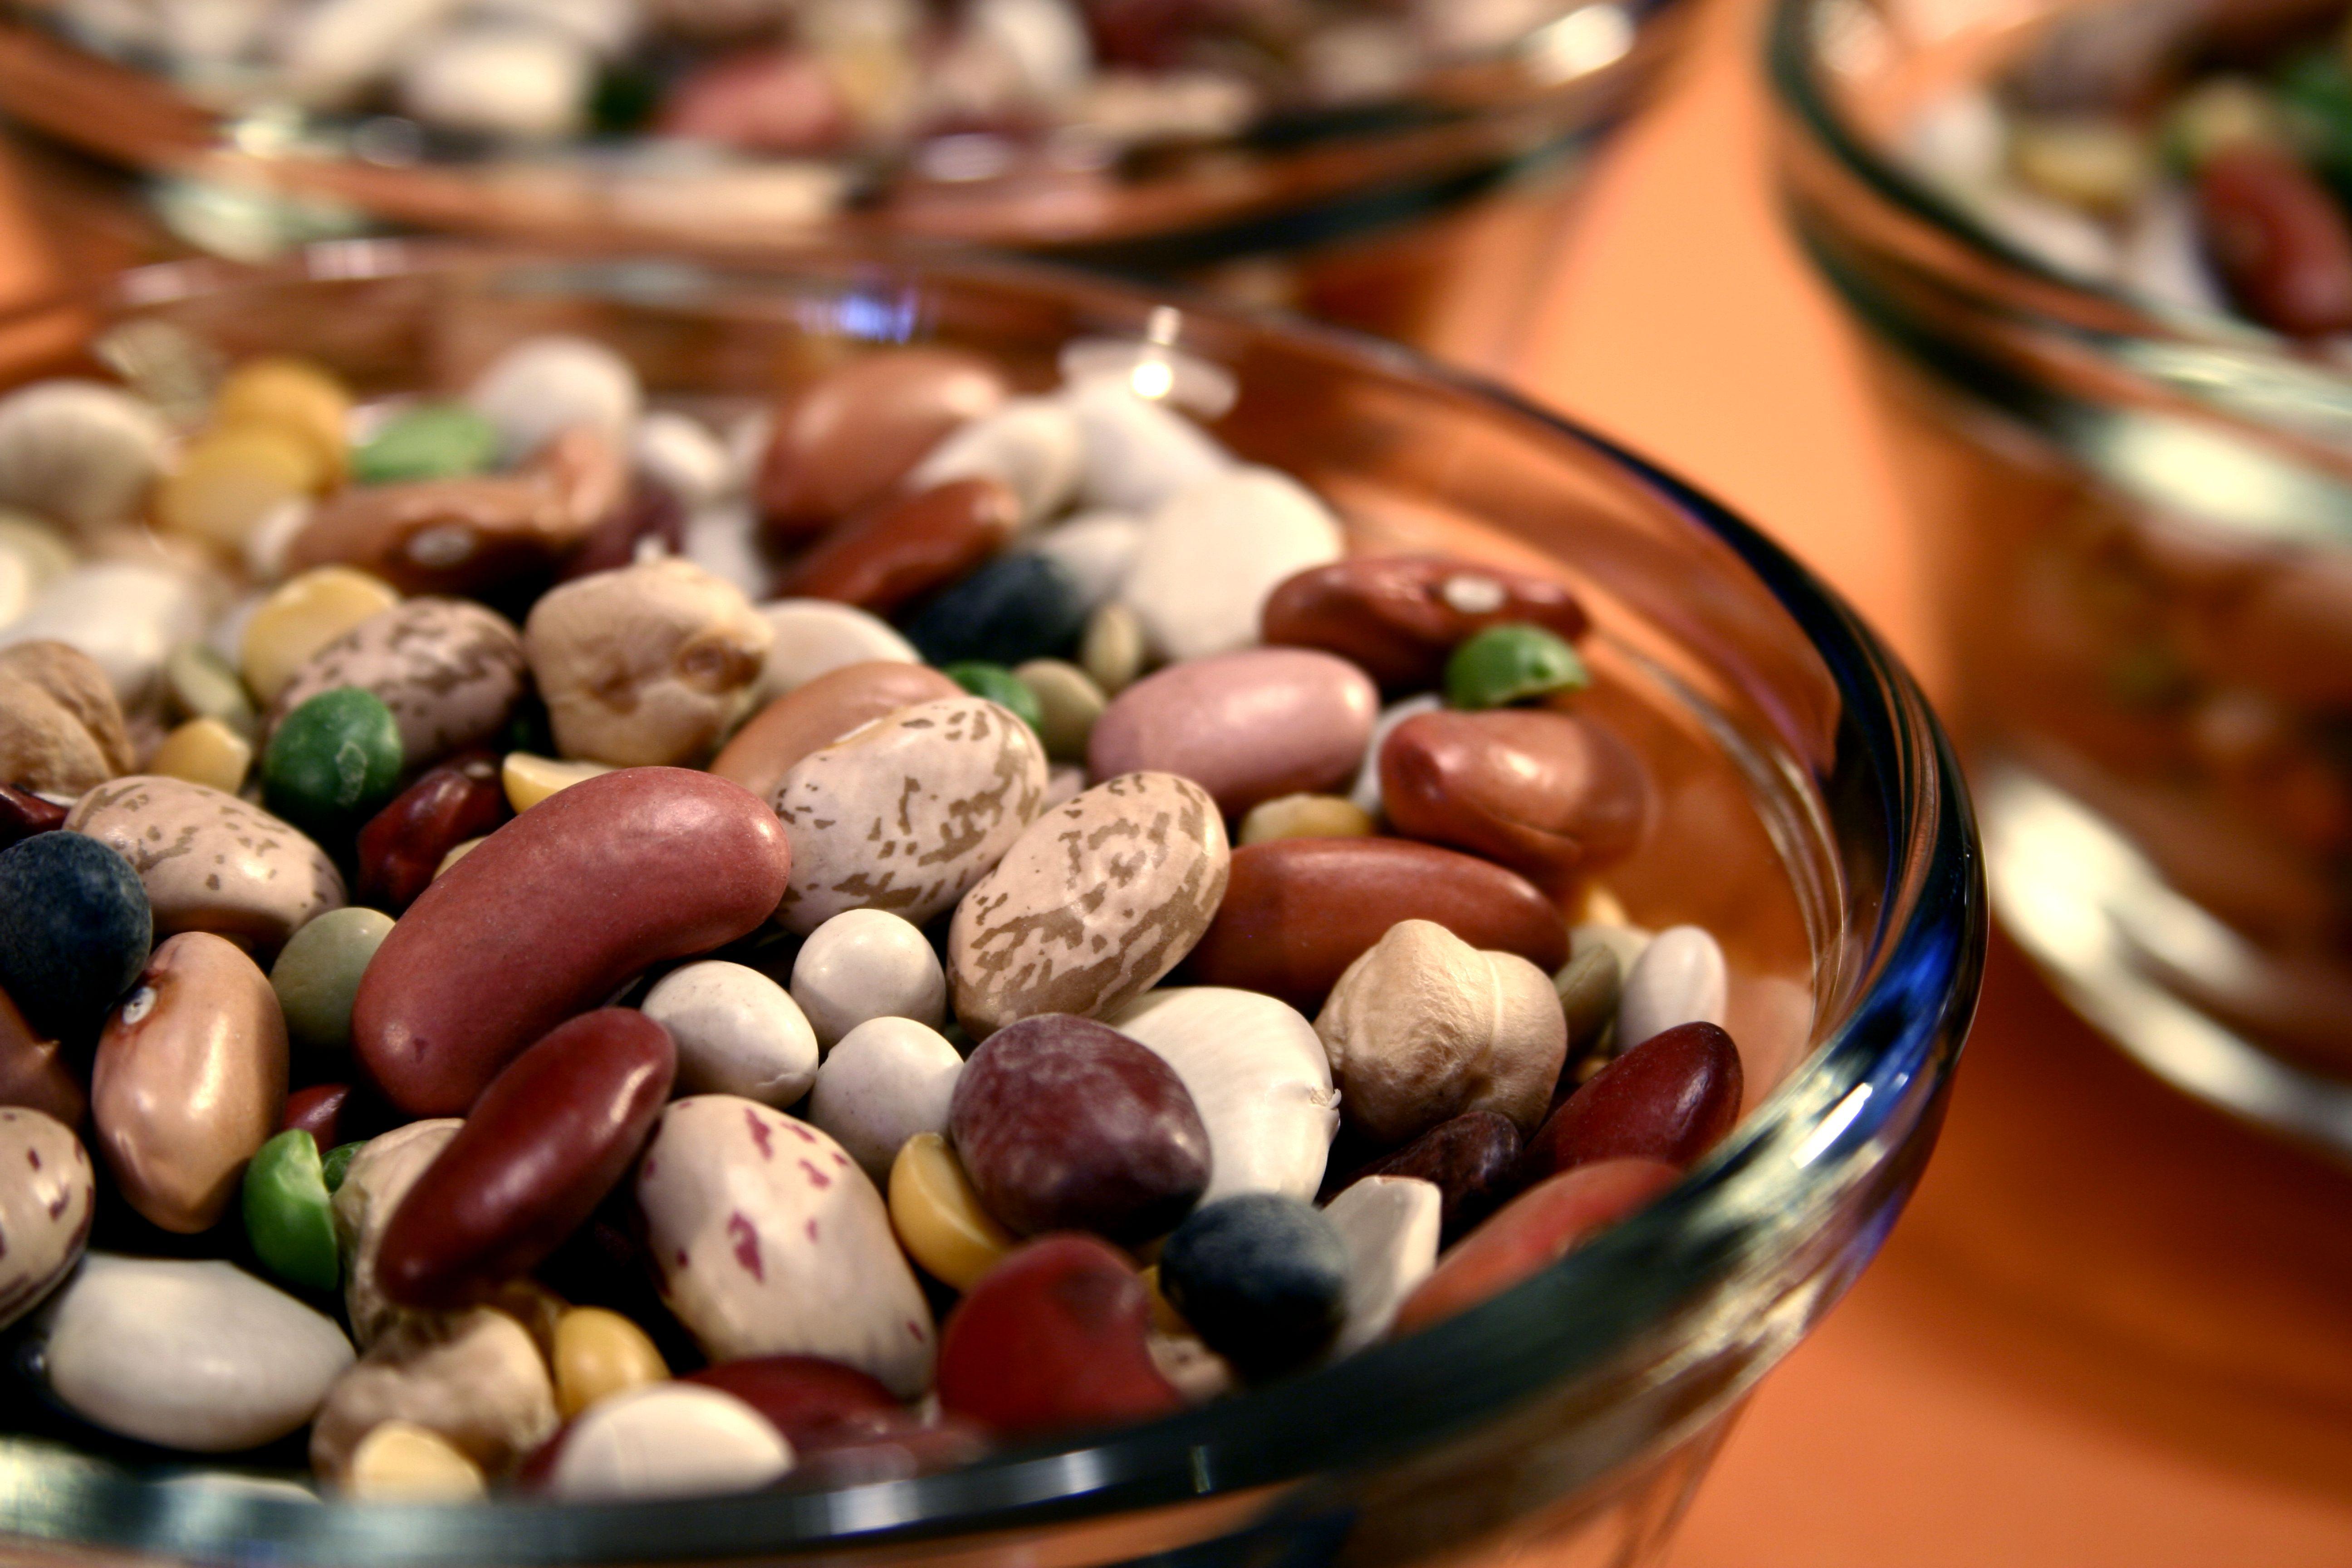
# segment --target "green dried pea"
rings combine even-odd
[[[1034,731],[1042,729],[1045,720],[1044,709],[1035,691],[1001,665],[981,660],[965,660],[942,666],[941,671],[969,693],[992,701],[1014,713]]]
[[[278,1134],[265,1142],[247,1166],[242,1187],[242,1212],[247,1236],[257,1256],[271,1272],[286,1281],[318,1292],[333,1291],[340,1280],[340,1258],[324,1167],[312,1133],[298,1129]]]
[[[322,913],[296,931],[268,973],[295,1047],[310,1050],[341,1050],[349,1048],[351,1015],[359,983],[375,951],[394,927],[394,919],[381,911],[358,905]]]
[[[358,484],[375,484],[458,477],[485,471],[494,464],[501,447],[498,429],[482,414],[462,405],[429,403],[415,405],[392,417],[352,454],[352,478]]]
[[[339,1190],[352,1161],[365,1145],[365,1140],[342,1142],[328,1152],[322,1159],[322,1173],[326,1188],[331,1194]]]
[[[280,722],[264,754],[262,771],[268,808],[325,843],[331,850],[394,794],[404,761],[398,726],[385,704],[370,691],[340,686],[306,700]]]
[[[1460,644],[1450,657],[1444,675],[1448,705],[1462,710],[1488,710],[1561,691],[1580,689],[1591,684],[1589,672],[1573,647],[1553,632],[1531,624],[1509,623],[1484,629]]]

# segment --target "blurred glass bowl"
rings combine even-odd
[[[636,1563],[821,1553],[825,1563],[1395,1563],[1538,1547],[1599,1564],[1643,1562],[1664,1540],[1749,1387],[1831,1307],[1877,1249],[1928,1158],[1980,976],[1986,918],[1973,826],[1956,765],[1916,687],[1843,605],[1756,531],[1679,483],[1570,425],[1389,347],[1331,331],[1257,321],[1027,265],[916,261],[882,250],[824,251],[780,266],[495,258],[459,248],[372,240],[321,247],[261,273],[196,261],[128,275],[107,346],[171,328],[228,357],[299,351],[372,394],[461,385],[508,342],[550,329],[591,334],[629,357],[655,399],[752,400],[856,343],[945,341],[998,356],[1022,384],[1051,385],[1058,352],[1074,339],[1129,339],[1229,370],[1240,395],[1212,428],[1244,458],[1283,466],[1324,495],[1366,545],[1446,549],[1570,580],[1594,613],[1592,703],[1649,761],[1665,805],[1653,846],[1612,873],[1611,885],[1637,922],[1703,921],[1722,939],[1734,972],[1728,1023],[1748,1062],[1749,1113],[1728,1138],[1654,1205],[1508,1293],[1427,1331],[1306,1375],[1148,1426],[1015,1447],[952,1472],[663,1505],[406,1507],[289,1500],[218,1477],[174,1479],[147,1454],[88,1455],[32,1436],[0,1438],[0,1556],[14,1563],[86,1563],[92,1549],[189,1559],[379,1564]]]

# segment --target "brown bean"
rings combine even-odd
[[[2196,188],[2197,209],[2205,245],[2232,299],[2255,320],[2292,336],[2319,336],[2352,329],[2352,224],[2326,188],[2290,153],[2257,142],[2240,142],[2215,155],[2199,174]]]
[[[1395,829],[1407,837],[1469,850],[1517,869],[1554,900],[1566,900],[1582,874],[1622,859],[1639,844],[1654,816],[1654,791],[1639,754],[1610,731],[1582,717],[1550,711],[1504,709],[1480,712],[1439,711],[1416,715],[1395,726],[1381,748],[1379,766],[1383,810]]]
[[[293,542],[287,557],[289,574],[337,562],[360,566],[409,594],[471,595],[551,568],[562,556],[594,532],[625,494],[626,472],[602,436],[577,429],[557,437],[514,473],[353,487],[322,502]]]
[[[1529,1141],[1521,1159],[1520,1179],[1532,1182],[1582,1165],[1620,1158],[1639,1158],[1686,1168],[1728,1131],[1738,1116],[1744,1089],[1740,1057],[1729,1035],[1713,1024],[1695,1021],[1668,1028],[1622,1054],[1569,1097]]]
[[[963,690],[952,679],[928,665],[874,659],[840,667],[804,683],[772,701],[739,731],[711,763],[710,772],[741,784],[766,800],[795,763],[868,721],[919,703],[960,696]]]
[[[1265,842],[1234,850],[1227,889],[1218,915],[1183,967],[1189,982],[1265,991],[1312,1015],[1348,965],[1401,920],[1423,919],[1441,924],[1475,948],[1516,952],[1549,973],[1566,961],[1566,930],[1559,913],[1525,878],[1488,861],[1428,845],[1390,838],[1298,838]]]
[[[1357,557],[1301,572],[1278,585],[1262,608],[1262,637],[1266,644],[1320,648],[1351,660],[1391,691],[1430,689],[1439,685],[1446,659],[1457,645],[1476,631],[1505,623],[1531,623],[1573,641],[1586,631],[1590,621],[1578,600],[1567,587],[1543,578],[1443,556]]]
[[[676,496],[659,485],[639,482],[630,491],[624,504],[610,512],[565,563],[558,580],[566,582],[596,573],[625,567],[636,562],[640,547],[647,542],[657,542],[669,555],[685,554],[685,510]]]
[[[0,991],[0,1106],[24,1107],[41,1111],[69,1128],[79,1127],[88,1108],[84,1087],[64,1059],[59,1041],[42,1038],[29,1025],[5,991]]]
[[[512,1060],[485,1089],[453,1139],[410,1188],[386,1227],[376,1258],[376,1278],[385,1298],[402,1306],[449,1310],[481,1300],[551,1255],[626,1173],[667,1096],[677,1065],[674,1041],[663,1026],[633,1008],[604,1008],[570,1019]]]
[[[819,1357],[784,1354],[724,1361],[687,1374],[681,1381],[701,1384],[737,1396],[766,1416],[798,1451],[870,1438],[883,1429],[887,1418],[904,1414],[906,1408],[877,1379],[858,1369]]]
[[[278,1131],[310,1131],[321,1152],[348,1141],[343,1135],[343,1117],[353,1089],[350,1084],[325,1083],[308,1087],[289,1095],[278,1121]]]
[[[1440,1258],[1437,1268],[1403,1303],[1392,1331],[1397,1337],[1413,1332],[1482,1303],[1546,1268],[1599,1232],[1642,1207],[1681,1177],[1675,1166],[1643,1159],[1617,1159],[1567,1171],[1528,1189]]]
[[[770,538],[780,544],[803,540],[878,499],[902,478],[937,442],[962,424],[995,409],[1010,392],[996,366],[977,355],[943,348],[920,347],[882,350],[852,360],[783,396],[774,411],[772,433],[757,482],[757,498]]]
[[[1312,649],[1250,648],[1180,663],[1129,686],[1108,705],[1094,725],[1087,745],[1089,773],[1098,782],[1138,771],[1174,773],[1201,784],[1227,816],[1239,816],[1266,799],[1332,790],[1358,772],[1378,713],[1378,693],[1370,679],[1346,660]]]
[[[62,828],[70,808],[51,803],[34,794],[0,783],[0,849],[28,837]]]
[[[982,1203],[995,1218],[1022,1236],[1060,1229],[1087,1230],[1129,1243],[1147,1240],[1172,1230],[1205,1190],[1210,1173],[1208,1135],[1192,1099],[1172,1068],[1147,1047],[1101,1023],[1050,1013],[1024,1019],[999,1030],[973,1052],[957,1079],[949,1108],[950,1136]]]
[[[493,831],[511,816],[495,753],[477,752],[453,758],[427,771],[368,822],[357,837],[358,900],[397,914],[407,909],[430,883],[446,855],[458,844]]]
[[[1020,520],[1020,501],[1009,486],[992,478],[976,478],[949,482],[910,496],[884,498],[832,529],[786,572],[776,588],[780,596],[825,599],[852,604],[884,616],[964,575],[995,553],[1012,538]]]
[[[1516,1124],[1496,1111],[1469,1111],[1437,1124],[1405,1146],[1361,1168],[1352,1180],[1379,1176],[1410,1176],[1430,1181],[1440,1188],[1442,1235],[1448,1245],[1479,1225],[1517,1185],[1517,1172],[1523,1142]]]
[[[193,1235],[215,1224],[236,1195],[245,1164],[276,1130],[287,1093],[289,1046],[279,1006],[267,976],[241,949],[212,933],[190,931],[158,945],[132,991],[110,1019],[98,1045],[89,1099],[99,1145],[125,1198],[137,1212],[164,1230]]]
[[[681,768],[634,768],[596,776],[559,792],[490,836],[426,889],[379,948],[363,976],[352,1013],[353,1052],[394,1104],[415,1117],[462,1113],[509,1062],[569,1016],[596,1004],[648,964],[712,950],[755,930],[772,914],[787,885],[791,854],[780,823],[763,802],[731,782]]]
[[[1126,1258],[1098,1239],[1079,1234],[1044,1237],[1013,1253],[976,1282],[945,1325],[936,1387],[942,1409],[1010,1437],[1119,1425],[1172,1413],[1183,1405],[1181,1394],[1158,1370],[1147,1346],[1151,1311],[1148,1291]]]

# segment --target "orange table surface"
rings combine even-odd
[[[1999,944],[1940,1150],[1911,1208],[1853,1293],[1760,1388],[1665,1560],[1670,1568],[1952,1568],[2005,1564],[2152,1567],[2352,1564],[2352,1174],[2274,1143],[2158,1086],[2070,1016],[2007,944]],[[1860,343],[1780,228],[1771,184],[1757,4],[1723,0],[1703,20],[1694,58],[1657,108],[1606,154],[1562,247],[1563,264],[1505,353],[1473,340],[1438,342],[1696,479],[1773,533],[1856,603],[1936,690],[1945,668],[1897,474],[1864,380]]]

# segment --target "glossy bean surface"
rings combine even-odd
[[[1522,1158],[1522,1179],[1534,1180],[1606,1159],[1640,1158],[1686,1168],[1722,1138],[1738,1118],[1744,1081],[1738,1051],[1727,1033],[1709,1023],[1694,1023],[1675,1026],[1626,1050],[1572,1094],[1529,1141]]]

